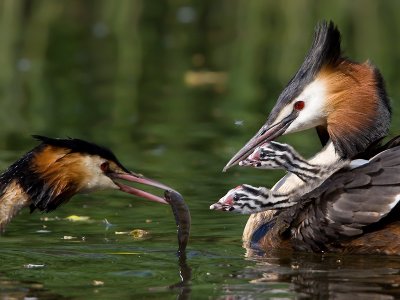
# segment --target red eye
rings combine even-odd
[[[109,162],[105,161],[107,162],[103,162],[100,166],[101,170],[104,172],[110,171],[109,170]]]
[[[304,101],[298,101],[294,103],[294,110],[295,108],[298,112],[299,111],[303,109],[305,105]]]

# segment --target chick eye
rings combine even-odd
[[[234,201],[238,201],[240,198],[238,194],[235,194],[233,198]]]
[[[104,172],[110,171],[109,170],[109,163],[110,162],[106,161],[102,163],[101,162],[100,169]]]
[[[305,105],[304,101],[298,101],[294,103],[294,109],[298,111],[299,111],[303,109]]]

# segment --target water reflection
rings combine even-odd
[[[274,295],[274,298],[291,298],[295,295],[297,299],[307,298],[330,299],[397,299],[400,295],[400,258],[394,257],[370,256],[351,256],[319,255],[299,253],[293,255],[284,253],[279,256],[259,258],[252,258],[256,264],[252,267],[247,267],[234,276],[248,279],[248,285],[243,284],[237,285],[225,285],[224,294],[220,299],[260,299],[264,297]]]
[[[42,299],[46,300],[55,299],[69,299],[59,294],[52,293],[52,292],[45,289],[43,283],[37,282],[29,281],[23,282],[14,280],[0,273],[0,299]]]
[[[187,260],[186,253],[184,250],[184,252],[178,254],[179,275],[181,280],[177,283],[170,286],[168,287],[171,289],[180,291],[177,299],[190,299],[191,289],[192,270],[190,266],[188,265]]]

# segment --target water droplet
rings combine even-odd
[[[236,126],[243,126],[244,125],[244,121],[242,120],[235,120],[234,123]]]

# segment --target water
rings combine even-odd
[[[299,299],[312,298],[393,299],[400,296],[400,259],[396,257],[274,253],[266,257],[248,257],[241,245],[241,236],[247,217],[210,211],[209,206],[233,187],[243,183],[259,186],[272,186],[284,173],[237,168],[221,173],[223,167],[229,159],[261,126],[280,91],[299,66],[311,40],[313,25],[322,18],[334,19],[342,31],[346,54],[360,62],[370,57],[381,69],[391,96],[396,116],[400,91],[397,63],[400,59],[400,45],[392,41],[399,33],[398,2],[336,1],[332,3],[223,0],[213,1],[32,1],[0,0],[0,100],[0,168],[4,169],[37,143],[29,135],[40,134],[56,137],[78,137],[108,146],[127,168],[172,186],[182,194],[190,207],[193,221],[186,261],[178,259],[175,221],[170,208],[117,192],[108,192],[75,196],[70,202],[49,214],[20,212],[0,238],[0,298],[5,299],[253,299]],[[311,131],[283,138],[304,155],[310,155],[320,149],[315,133]],[[126,233],[136,229],[148,232],[142,239]],[[394,117],[392,132],[398,133],[400,118]],[[74,214],[88,219],[73,222],[66,219]]]

